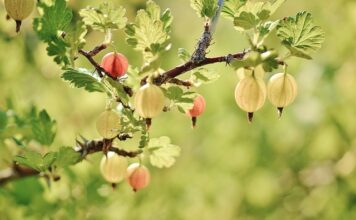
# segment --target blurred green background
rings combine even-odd
[[[356,0],[325,1],[321,0],[290,0],[279,9],[274,18],[278,19],[305,10],[313,14],[315,22],[326,31],[326,40],[321,51],[314,55],[315,59],[311,61],[296,59],[289,60],[290,72],[296,76],[300,92],[295,103],[287,108],[281,120],[277,118],[276,110],[268,103],[255,115],[254,124],[248,124],[245,113],[238,108],[234,100],[234,89],[238,80],[234,71],[223,64],[219,64],[209,67],[222,73],[222,77],[214,83],[203,86],[197,91],[206,97],[207,111],[199,120],[197,128],[192,131],[189,118],[177,112],[165,113],[154,121],[151,137],[169,135],[173,142],[182,147],[182,154],[173,168],[161,170],[151,167],[152,179],[150,187],[135,194],[126,183],[122,183],[115,191],[100,177],[98,166],[101,154],[90,156],[86,161],[60,172],[62,179],[48,187],[43,179],[29,178],[10,183],[0,188],[0,220],[27,219],[167,219],[172,220],[209,219],[334,219],[343,220],[356,219],[356,100],[356,61]],[[105,106],[105,96],[72,88],[60,79],[60,69],[46,54],[45,48],[31,29],[31,20],[26,20],[20,35],[15,35],[13,22],[6,21],[4,7],[0,2],[0,107],[4,106],[7,97],[12,97],[19,109],[24,109],[33,104],[48,111],[58,122],[58,132],[55,146],[73,146],[78,133],[90,138],[98,138],[95,127],[95,119]],[[173,48],[165,58],[163,69],[180,64],[176,54],[178,48],[183,47],[192,51],[201,32],[203,23],[189,6],[189,0],[156,0],[162,8],[171,7],[174,18],[172,37]],[[230,21],[221,18],[209,56],[222,55],[239,51],[248,46],[246,39],[233,29]],[[118,51],[126,54],[132,65],[141,65],[142,57],[125,44],[123,31],[114,34]],[[129,20],[133,20],[136,10],[144,6],[144,0],[111,0],[113,4],[126,6]],[[16,148],[7,142],[7,147],[0,147],[0,169],[7,167]],[[99,5],[97,0],[70,0],[71,7],[76,10],[89,5]],[[90,33],[86,50],[102,41],[101,34]],[[271,37],[268,44],[279,48],[277,39]],[[78,64],[89,67],[86,60],[80,59]],[[127,144],[135,146],[137,139]]]

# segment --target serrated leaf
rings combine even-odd
[[[34,136],[33,138],[43,145],[47,145],[48,146],[52,144],[56,134],[56,121],[51,119],[47,112],[43,109],[36,118],[32,119],[32,131]]]
[[[60,167],[66,167],[72,165],[76,163],[80,160],[81,155],[71,147],[61,147],[58,153],[57,154],[56,159],[54,163],[55,166]]]
[[[163,137],[157,138],[151,138],[147,148],[148,149],[150,162],[153,166],[160,168],[164,168],[164,167],[168,168],[172,166],[175,162],[176,160],[175,158],[179,156],[181,151],[180,147],[177,146],[170,143],[171,142],[169,138],[164,136]]]
[[[210,71],[204,68],[200,68],[197,70],[192,72],[190,80],[197,88],[203,84],[207,84],[215,81],[220,78],[221,75],[218,72],[214,71]]]
[[[218,4],[217,0],[191,0],[191,5],[194,10],[195,10],[199,17],[206,18],[212,18],[216,13],[218,9]]]
[[[251,29],[255,27],[263,21],[269,18],[286,0],[277,0],[257,1],[235,0],[226,0],[226,2],[222,12],[226,17],[233,20],[235,28],[240,31],[246,31]]]
[[[279,25],[277,27],[277,36],[282,40],[282,44],[287,47],[290,51],[292,55],[303,58],[307,59],[311,59],[311,54],[320,48],[325,38],[325,33],[322,28],[313,24],[313,20],[311,14],[306,12],[300,12],[294,17],[290,17],[280,21]]]
[[[52,164],[56,161],[58,154],[57,152],[50,152],[46,154],[43,157],[43,168],[46,169],[47,169],[52,166]]]
[[[135,19],[135,23],[126,25],[126,32],[127,37],[126,42],[136,50],[142,52],[146,65],[146,66],[150,66],[150,63],[156,61],[162,52],[169,50],[170,46],[169,40],[170,38],[169,34],[171,29],[172,17],[171,13],[168,9],[161,14],[161,9],[156,3],[148,0],[146,10],[139,10]]]
[[[69,45],[69,52],[70,58],[73,62],[75,60],[78,55],[78,51],[83,48],[86,42],[85,37],[87,33],[87,30],[82,22],[77,22],[76,24],[72,26],[70,30],[66,33],[65,38],[66,43]]]
[[[121,29],[124,28],[127,22],[127,18],[125,17],[126,11],[123,7],[114,7],[116,8],[111,7],[108,3],[104,3],[99,6],[99,8],[90,7],[80,10],[79,14],[82,18],[85,25],[89,26],[95,30],[102,31],[100,32],[105,32],[109,29],[113,30],[117,29]]]
[[[40,154],[37,152],[28,150],[26,151],[25,151],[23,155],[19,156],[19,155],[14,158],[14,161],[21,165],[28,167],[29,167],[38,171],[44,171],[43,166],[43,160],[41,154]]]
[[[70,60],[66,52],[69,46],[60,35],[64,32],[66,32],[69,26],[73,16],[71,9],[67,8],[65,0],[55,0],[53,5],[47,5],[43,2],[40,2],[37,4],[40,9],[41,13],[40,17],[34,19],[33,27],[40,39],[48,44],[47,51],[49,56],[54,56],[55,63],[61,64],[68,65]]]
[[[67,6],[65,0],[55,0],[53,4],[49,6],[42,2],[38,3],[38,6],[43,12],[40,17],[34,19],[34,29],[37,33],[41,39],[47,42],[52,41],[53,37],[58,35],[58,32],[66,30],[72,19],[72,12]]]
[[[61,78],[62,78],[67,81],[68,81],[74,86],[78,88],[83,88],[89,92],[105,92],[106,90],[104,86],[101,83],[99,79],[94,77],[89,71],[83,68],[79,68],[77,69],[68,69],[62,74]]]

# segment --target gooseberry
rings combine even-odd
[[[102,113],[99,116],[96,123],[96,127],[98,132],[103,138],[107,139],[111,139],[115,137],[119,134],[121,126],[120,123],[120,116],[115,112],[111,110],[107,110]]]
[[[112,77],[115,78],[122,77],[127,72],[128,66],[128,61],[126,57],[122,54],[120,53],[113,52],[106,54],[103,58],[101,63],[101,67]]]
[[[187,113],[188,116],[192,117],[192,123],[193,127],[195,127],[197,118],[199,116],[205,111],[206,103],[204,97],[200,95],[198,95],[194,100],[192,109],[190,109]]]
[[[235,91],[235,98],[236,102],[240,108],[248,113],[248,118],[250,122],[252,121],[253,117],[253,113],[259,110],[264,105],[266,97],[266,87],[265,83],[262,79],[258,78],[253,75],[249,76],[247,76],[242,79],[237,85]]]
[[[141,117],[149,119],[158,116],[162,111],[165,105],[165,97],[160,87],[157,86],[150,83],[147,83],[138,90],[135,96],[134,101],[134,105],[137,112]]]
[[[21,25],[22,21],[30,15],[34,8],[34,0],[6,0],[4,1],[6,10],[9,16],[16,21],[16,32],[19,32],[20,30]]]
[[[114,152],[113,151],[109,151],[106,156],[105,154],[101,161],[100,165],[100,169],[101,173],[105,180],[111,183],[117,183],[121,181],[126,178],[128,164],[127,159],[123,157],[118,155]]]
[[[138,163],[133,163],[128,167],[127,172],[128,182],[135,192],[148,186],[150,181],[150,173],[148,169],[145,166]]]
[[[267,88],[267,93],[269,101],[277,108],[280,115],[282,114],[283,108],[291,104],[295,99],[297,95],[297,85],[296,81],[292,75],[285,73],[280,73],[273,75],[270,79]]]

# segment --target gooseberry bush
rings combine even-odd
[[[145,8],[138,11],[135,20],[129,21],[125,16],[126,10],[122,7],[114,7],[106,3],[90,6],[82,9],[77,13],[72,11],[65,0],[36,1],[39,16],[33,20],[33,28],[40,40],[47,45],[47,53],[62,69],[61,79],[75,87],[83,89],[90,93],[104,93],[107,97],[106,105],[97,117],[96,128],[99,139],[89,139],[79,136],[75,147],[62,147],[57,151],[49,151],[44,146],[52,146],[56,132],[56,121],[49,116],[45,110],[39,112],[34,107],[25,115],[18,115],[10,109],[1,113],[0,122],[1,140],[10,139],[23,148],[15,158],[10,172],[0,178],[2,184],[21,177],[37,175],[56,181],[60,179],[59,169],[78,163],[91,154],[100,152],[104,154],[99,168],[104,179],[114,185],[126,180],[134,191],[147,187],[150,181],[150,172],[144,164],[146,160],[153,166],[159,168],[171,167],[180,153],[180,148],[172,143],[169,137],[150,137],[150,127],[154,125],[154,119],[163,113],[177,111],[185,115],[196,125],[198,117],[202,115],[210,103],[195,91],[202,85],[210,83],[224,74],[207,69],[207,65],[217,63],[226,63],[228,68],[234,68],[240,78],[235,89],[231,88],[231,95],[235,97],[237,105],[248,114],[248,120],[252,122],[254,113],[263,107],[267,99],[277,108],[280,116],[284,108],[291,105],[297,94],[297,84],[292,73],[288,71],[288,59],[293,58],[311,59],[312,54],[320,48],[324,39],[324,33],[320,27],[315,25],[310,13],[302,12],[276,20],[271,20],[271,16],[286,0],[251,1],[245,0],[191,0],[191,7],[196,11],[201,23],[202,34],[193,50],[179,48],[178,55],[183,63],[168,70],[162,68],[165,55],[171,48],[170,36],[173,17],[169,9],[162,10],[153,0],[148,0]],[[229,19],[236,30],[236,35],[244,35],[248,40],[250,47],[216,57],[208,57],[208,50],[214,39],[213,35],[218,26],[219,17]],[[4,0],[9,17],[16,21],[16,31],[20,31],[21,22],[31,22],[26,20],[35,5],[34,0]],[[133,66],[130,61],[135,57],[127,57],[116,49],[112,36],[115,31],[124,32],[126,36],[125,42],[134,50],[142,53],[143,63],[139,66]],[[103,40],[93,48],[87,48],[87,37],[90,32],[101,32]],[[127,151],[116,145],[137,136],[140,140],[135,151]],[[272,48],[266,44],[266,39],[271,35],[276,35],[280,40],[280,46],[288,49]],[[35,141],[45,148],[41,150],[26,147],[30,141]],[[78,66],[77,59],[85,59],[92,66],[88,68]],[[134,158],[139,162],[129,165],[127,158]],[[275,72],[269,80],[266,77]]]

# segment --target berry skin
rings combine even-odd
[[[293,76],[289,74],[282,73],[278,73],[278,74],[273,75],[268,82],[267,91],[269,101],[276,107],[277,107],[280,115],[281,115],[283,108],[291,104],[295,99],[297,95],[297,84]]]
[[[197,117],[201,115],[205,110],[206,104],[205,100],[203,96],[199,95],[194,99],[193,108],[188,111],[187,114],[191,117]]]
[[[153,118],[157,116],[162,112],[165,105],[165,97],[160,87],[157,86],[150,83],[147,83],[139,89],[135,96],[134,101],[134,105],[137,112],[141,117],[151,119],[149,118]]]
[[[148,169],[144,166],[139,164],[140,163],[133,163],[128,167],[127,172],[128,182],[135,192],[148,186],[150,182],[150,173]]]
[[[126,178],[126,173],[128,165],[127,159],[124,157],[117,155],[115,152],[109,151],[106,156],[104,155],[101,161],[100,165],[100,169],[101,173],[105,180],[111,183],[118,183],[124,179]]]
[[[236,102],[240,108],[248,113],[248,118],[251,123],[253,117],[253,113],[259,110],[264,105],[266,98],[266,87],[265,83],[262,79],[254,77],[255,76],[245,76],[237,85],[235,91],[235,98]]]
[[[100,114],[100,115],[97,120],[96,125],[97,130],[100,135],[104,138],[107,139],[111,139],[117,136],[119,133],[121,127],[120,122],[120,116],[116,112],[109,110],[107,110]]]
[[[19,32],[20,30],[21,25],[22,21],[30,15],[34,8],[34,0],[6,0],[4,1],[6,10],[9,16],[16,21],[16,32]]]
[[[122,77],[127,72],[128,66],[128,61],[126,57],[123,54],[119,53],[112,52],[107,54],[103,57],[101,64],[101,66],[111,77],[115,78]]]

